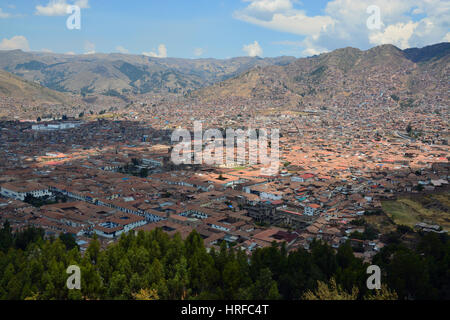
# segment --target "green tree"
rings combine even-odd
[[[78,248],[75,237],[72,234],[66,233],[62,234],[60,234],[59,238],[65,245],[67,250],[70,250],[74,248]]]
[[[311,244],[311,252],[313,259],[315,263],[324,274],[327,279],[332,277],[335,273],[337,268],[337,264],[336,257],[334,253],[332,248],[327,244],[320,241],[316,241],[314,240]]]
[[[96,233],[91,241],[86,251],[86,257],[90,259],[91,263],[96,264],[98,260],[100,252],[100,244],[98,240]]]
[[[150,171],[146,168],[141,168],[140,173],[139,171],[139,176],[143,178],[144,178],[148,177],[148,172]]]
[[[277,285],[277,282],[272,279],[272,274],[269,268],[265,268],[261,270],[261,271],[257,279],[251,289],[252,299],[259,300],[276,300],[280,299],[280,296]]]
[[[0,231],[0,250],[7,253],[8,249],[13,245],[14,238],[13,240],[12,230],[10,224],[8,220],[7,220],[3,223],[3,227]]]

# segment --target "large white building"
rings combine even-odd
[[[31,194],[33,196],[37,198],[47,196],[51,196],[52,194],[50,190],[47,187],[37,183],[31,182],[20,183],[16,183],[12,182],[13,183],[5,183],[0,186],[0,194],[5,197],[12,198],[17,200],[24,201],[27,194]]]
[[[75,128],[80,126],[82,124],[78,122],[61,122],[63,123],[58,123],[40,124],[32,125],[32,130],[41,131],[45,131],[62,130]]]
[[[147,223],[146,219],[143,217],[132,215],[125,214],[121,214],[111,218],[105,222],[101,223],[94,227],[94,232],[100,236],[108,238],[115,238],[119,236],[123,233],[126,233],[134,229]]]
[[[263,200],[277,201],[283,199],[283,192],[279,191],[265,183],[259,183],[254,185],[248,186],[243,187],[244,192],[257,195]]]

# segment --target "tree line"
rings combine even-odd
[[[32,228],[13,233],[6,221],[0,231],[0,299],[204,299],[289,299],[450,299],[450,247],[447,235],[427,234],[422,236],[416,248],[411,249],[400,243],[393,243],[385,247],[372,261],[381,268],[383,289],[376,292],[367,289],[366,282],[368,275],[366,271],[369,264],[355,257],[350,243],[345,243],[335,250],[323,242],[313,240],[308,251],[302,248],[289,252],[283,244],[256,249],[249,258],[243,251],[231,248],[222,243],[219,250],[207,250],[200,235],[195,230],[184,240],[177,234],[171,238],[161,228],[150,232],[127,233],[114,244],[102,250],[98,239],[94,238],[83,254],[72,236],[66,234],[56,238],[45,239],[43,230]],[[81,270],[81,290],[67,290],[66,283],[68,276],[66,270],[69,265],[78,265]]]

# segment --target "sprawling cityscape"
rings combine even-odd
[[[174,59],[156,55],[134,55],[127,52],[108,54],[60,54],[2,47],[0,53],[0,272],[0,299],[22,299],[255,300],[347,300],[362,299],[395,300],[450,299],[449,183],[450,137],[450,43],[443,41],[416,48],[399,48],[398,44],[382,43],[363,50],[346,46],[303,57],[262,58],[255,56],[229,59]],[[71,265],[82,267],[77,290],[66,286],[66,269]],[[381,280],[371,289],[366,268],[374,265],[381,269]],[[289,3],[293,1],[253,0],[251,5]],[[230,131],[243,133],[241,138],[227,135]],[[173,160],[181,154],[183,162]]]

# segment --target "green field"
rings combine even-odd
[[[375,215],[365,216],[364,219],[367,223],[373,226],[383,234],[386,234],[395,231],[397,227],[394,223],[392,223],[390,218],[383,214],[379,214],[381,215]]]
[[[423,222],[431,224],[438,224],[446,231],[450,230],[450,195],[446,193],[444,194],[429,194],[406,197],[402,197],[394,201],[384,201],[382,204],[383,211],[398,225],[405,225],[410,227],[414,227],[416,223]]]

